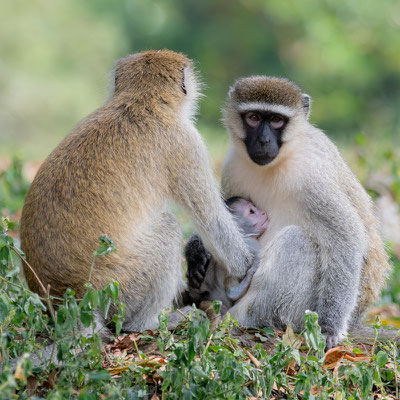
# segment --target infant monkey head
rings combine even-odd
[[[227,198],[226,203],[227,207],[236,218],[238,224],[246,237],[254,237],[258,238],[265,232],[268,226],[269,222],[268,216],[266,212],[257,208],[252,202],[241,197],[232,197],[228,199]]]

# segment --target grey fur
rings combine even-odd
[[[281,329],[289,323],[299,330],[303,328],[303,317],[306,310],[316,311],[329,348],[335,346],[348,332],[348,327],[357,325],[368,304],[376,299],[384,283],[389,267],[382,242],[377,233],[377,223],[373,213],[371,200],[344,161],[335,146],[322,132],[308,123],[309,107],[309,96],[302,95],[302,107],[287,108],[291,104],[272,101],[277,89],[277,79],[264,77],[259,88],[255,87],[253,78],[248,78],[251,107],[257,112],[257,103],[254,98],[269,98],[269,103],[284,114],[286,109],[290,110],[289,120],[282,137],[282,145],[276,158],[265,166],[256,165],[248,155],[243,141],[246,135],[240,117],[234,89],[230,93],[224,117],[232,138],[232,145],[223,169],[222,186],[226,197],[239,196],[250,198],[258,208],[267,210],[270,218],[270,226],[261,239],[260,266],[253,278],[248,291],[230,310],[241,324],[261,326],[269,325]],[[280,94],[277,98],[295,98],[298,94],[298,87],[294,85],[292,90],[287,80],[282,80],[282,87],[286,94]],[[245,78],[240,80],[242,89],[247,84]],[[241,107],[246,103],[241,90]],[[268,104],[260,103],[264,111]],[[271,79],[271,92],[267,93],[269,89]]]

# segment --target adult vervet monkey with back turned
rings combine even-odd
[[[168,210],[168,201],[174,200],[183,206],[192,218],[209,251],[225,266],[227,273],[233,277],[242,278],[251,264],[253,257],[231,215],[224,205],[211,170],[208,153],[202,140],[193,123],[193,117],[199,90],[191,61],[183,55],[167,50],[134,54],[118,61],[115,70],[114,92],[105,104],[82,121],[51,154],[42,165],[27,196],[21,220],[21,245],[30,263],[46,286],[50,284],[52,294],[62,295],[69,286],[80,296],[88,279],[91,262],[101,233],[107,233],[113,238],[118,252],[97,259],[92,277],[92,284],[97,288],[103,287],[110,278],[120,282],[120,299],[126,306],[126,315],[123,330],[136,331],[156,327],[158,314],[164,308],[170,307],[184,285],[181,268],[181,234],[179,226]],[[29,269],[24,270],[31,289],[39,293],[39,286]]]
[[[358,325],[367,306],[378,298],[389,270],[388,259],[378,233],[371,200],[342,158],[334,144],[323,133],[308,122],[311,99],[289,80],[262,76],[238,79],[231,89],[223,118],[231,136],[231,147],[223,169],[222,184],[225,197],[240,196],[251,199],[258,208],[268,210],[271,225],[261,238],[260,267],[253,277],[249,290],[230,311],[243,325],[269,325],[281,328],[291,323],[297,331],[302,329],[304,312],[308,310],[316,311],[329,348],[335,346],[350,328]]]

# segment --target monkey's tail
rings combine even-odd
[[[371,342],[375,340],[375,336],[377,333],[376,340],[389,340],[394,341],[398,344],[400,344],[400,329],[390,329],[382,327],[375,332],[375,329],[369,326],[360,325],[355,326],[350,328],[349,337],[354,340]]]

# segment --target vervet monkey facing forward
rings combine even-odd
[[[358,325],[367,306],[378,298],[390,268],[382,241],[379,237],[371,200],[342,158],[334,144],[323,133],[308,122],[311,99],[289,80],[263,76],[238,79],[230,91],[223,119],[231,135],[231,147],[222,172],[222,187],[226,197],[239,196],[250,198],[258,208],[268,210],[270,221],[268,229],[261,238],[260,266],[254,275],[248,291],[229,311],[241,324],[253,326],[271,326],[281,329],[290,324],[300,331],[303,327],[303,317],[306,310],[316,311],[329,348],[335,346],[350,328]]]
[[[223,203],[210,166],[209,157],[203,142],[192,121],[199,91],[191,60],[175,52],[164,50],[134,54],[118,61],[115,70],[114,92],[105,104],[82,121],[51,154],[42,165],[34,180],[27,196],[21,219],[21,245],[29,262],[45,285],[51,285],[51,294],[62,295],[67,288],[72,288],[80,297],[88,280],[90,267],[100,234],[108,233],[114,241],[118,251],[97,259],[92,278],[93,287],[101,288],[111,279],[120,282],[120,299],[126,306],[125,331],[135,331],[158,327],[158,313],[164,308],[168,308],[184,286],[181,267],[181,234],[179,226],[168,210],[168,202],[174,200],[183,206],[193,219],[197,229],[210,252],[226,270],[227,275],[240,279],[244,277],[253,260],[253,255],[229,212]],[[39,293],[39,285],[29,269],[24,270],[30,288]]]
[[[189,240],[185,247],[185,257],[187,261],[188,269],[187,273],[189,289],[190,301],[194,302],[198,304],[202,301],[220,300],[222,303],[222,311],[225,311],[232,306],[234,301],[236,301],[245,294],[250,284],[252,278],[258,267],[258,263],[254,263],[252,267],[248,270],[244,279],[240,282],[235,282],[228,276],[227,278],[225,271],[205,248],[199,236],[195,233]],[[245,237],[248,244],[257,252],[259,248],[258,239],[267,229],[269,222],[268,217],[266,212],[258,209],[248,200],[238,197],[233,197],[225,201],[226,205],[235,218],[237,223]]]

